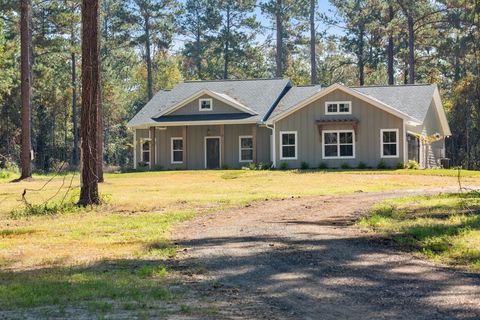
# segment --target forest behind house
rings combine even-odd
[[[297,85],[321,84],[327,86],[338,82],[348,85],[372,85],[434,83],[439,85],[453,135],[447,139],[447,155],[454,165],[470,169],[480,169],[480,0],[441,1],[419,0],[333,0],[329,2],[312,0],[102,0],[101,5],[101,77],[104,160],[106,167],[132,167],[132,135],[126,126],[127,121],[159,90],[168,90],[180,81],[285,77]],[[31,124],[34,171],[47,172],[64,168],[77,168],[79,161],[79,146],[81,74],[80,15],[81,4],[79,0],[31,0],[31,57],[32,79]],[[20,41],[19,2],[15,0],[0,0],[0,168],[20,162],[21,120]]]

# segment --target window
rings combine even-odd
[[[384,158],[394,158],[398,157],[399,153],[398,134],[398,129],[382,129],[380,133],[381,145],[381,157]]]
[[[355,134],[353,130],[346,130],[334,131],[326,130],[322,132],[323,136],[322,142],[323,146],[323,159],[350,158],[355,158]]]
[[[283,160],[293,160],[297,159],[297,133],[296,131],[294,132],[280,132],[280,146],[281,152],[280,159]]]
[[[171,163],[174,164],[178,164],[183,163],[183,138],[177,138],[173,137],[175,138],[171,138]]]
[[[239,139],[239,161],[242,162],[252,162],[253,160],[253,140],[252,136],[240,136]]]
[[[213,106],[212,99],[199,99],[199,111],[211,111]]]
[[[143,163],[148,164],[150,163],[150,141],[146,141],[142,143],[142,156],[141,158]]]
[[[325,114],[350,114],[352,113],[351,106],[351,101],[341,101],[337,102],[326,102],[325,105]]]

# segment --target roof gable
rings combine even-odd
[[[215,92],[207,89],[203,89],[182,100],[175,104],[170,107],[163,110],[154,116],[154,118],[158,118],[164,115],[168,115],[180,109],[188,104],[205,96],[219,100],[241,112],[248,113],[246,114],[254,115],[259,114],[240,102],[229,96],[227,94]]]
[[[336,83],[322,90],[318,90],[315,92],[316,88],[312,89],[313,94],[308,97],[309,92],[307,91],[302,94],[289,98],[288,95],[284,98],[287,98],[287,102],[283,107],[284,111],[280,105],[280,112],[272,116],[268,121],[270,123],[280,120],[299,110],[317,100],[336,90],[340,90],[344,92],[367,102],[378,108],[390,113],[407,121],[414,123],[419,124],[419,120],[403,112],[398,110],[387,104],[373,97],[352,89],[343,85]],[[303,96],[307,96],[306,98],[301,97]]]
[[[291,86],[289,79],[272,79],[262,80],[234,80],[212,81],[200,81],[184,82],[179,84],[169,91],[160,91],[127,123],[131,127],[136,127],[154,125],[158,122],[153,119],[167,110],[198,93],[203,90],[208,90],[210,94],[213,94],[227,101],[231,104],[234,100],[238,107],[247,108],[255,113],[251,119],[258,122],[262,121],[263,117],[269,113],[286,87]]]

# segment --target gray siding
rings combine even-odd
[[[156,165],[160,166],[165,169],[205,169],[205,137],[210,136],[220,136],[220,126],[216,125],[209,126],[187,126],[187,138],[183,148],[187,151],[184,155],[184,164],[171,164],[171,137],[182,137],[183,131],[183,127],[168,127],[164,130],[156,130]],[[224,149],[224,162],[221,164],[230,168],[239,168],[247,163],[239,163],[239,136],[248,135],[252,135],[253,125],[247,124],[243,125],[225,125],[224,130],[224,144],[220,147]],[[271,130],[257,126],[257,162],[270,162],[270,140]],[[137,162],[140,162],[140,138],[148,138],[149,134],[148,130],[137,129],[137,146],[136,150],[137,154]],[[187,159],[185,164],[185,155]]]
[[[227,104],[219,100],[212,98],[208,95],[204,95],[198,99],[196,99],[188,104],[173,112],[168,115],[183,115],[206,114],[219,114],[238,113],[242,113],[244,112]],[[213,106],[212,107],[213,111],[199,111],[199,99],[212,99]]]
[[[441,127],[441,123],[437,112],[433,98],[429,108],[423,124],[422,126],[407,126],[406,130],[412,132],[426,136],[431,136],[437,133],[442,134],[443,131]],[[439,166],[441,158],[445,157],[445,140],[441,138],[441,140],[434,142],[429,145],[425,145],[420,153],[427,153],[425,158],[426,162],[424,165],[428,167],[435,167]]]
[[[357,166],[359,162],[363,162],[372,167],[376,167],[381,159],[380,152],[380,129],[399,129],[399,157],[382,159],[390,166],[395,166],[400,162],[404,162],[404,143],[403,120],[374,106],[341,91],[337,90],[303,108],[281,120],[275,123],[276,163],[278,168],[283,161],[287,163],[289,167],[294,168],[300,167],[302,161],[307,162],[310,167],[317,167],[320,162],[325,162],[330,167],[339,167],[344,163],[353,166]],[[354,117],[359,120],[355,146],[356,159],[322,159],[322,150],[321,137],[315,120],[330,117],[325,112],[325,101],[352,101],[352,114],[345,117]],[[280,160],[280,131],[297,131],[297,160]],[[335,125],[324,129],[328,130],[343,129],[353,129],[347,125]]]

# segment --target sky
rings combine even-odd
[[[272,22],[269,18],[262,14],[261,10],[258,5],[255,11],[256,18],[261,24],[262,26],[267,27],[265,33],[266,34],[258,34],[257,38],[257,42],[263,42],[267,38],[275,31],[271,29],[272,27]],[[317,0],[318,6],[318,12],[326,14],[329,16],[334,16],[335,9],[328,0]],[[329,34],[339,34],[343,33],[341,29],[337,27],[325,25],[322,21],[317,21],[317,31],[320,32],[326,31],[328,35]],[[180,51],[183,47],[183,45],[185,38],[180,36],[175,39],[172,50],[176,52]],[[184,3],[186,0],[179,0],[180,3]],[[258,4],[265,0],[257,0]]]

